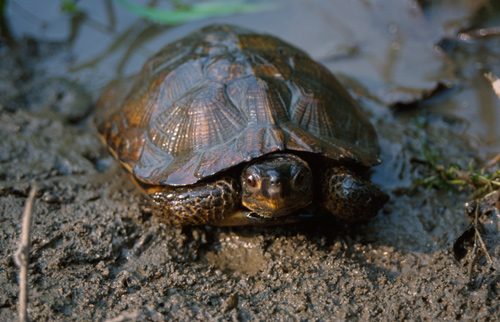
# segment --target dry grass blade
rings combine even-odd
[[[19,247],[15,254],[15,262],[20,267],[19,280],[20,285],[19,308],[19,320],[22,322],[28,321],[27,312],[27,306],[28,300],[27,296],[28,288],[28,269],[29,263],[30,241],[32,219],[34,199],[36,192],[36,187],[33,187],[30,192],[25,207],[23,217],[21,237]]]

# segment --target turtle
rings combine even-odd
[[[303,51],[277,37],[236,26],[216,24],[204,27],[166,46],[146,61],[139,74],[110,82],[101,93],[96,104],[95,123],[100,136],[116,159],[122,164],[145,195],[142,209],[159,217],[167,224],[178,226],[193,225],[268,225],[294,222],[322,214],[328,214],[348,222],[360,221],[375,216],[387,201],[389,197],[367,178],[369,168],[380,163],[380,150],[376,131],[353,98],[330,71]]]

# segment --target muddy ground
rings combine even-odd
[[[54,74],[40,67],[65,48],[35,39],[24,39],[11,51],[2,46],[0,76],[0,286],[0,321],[11,321],[17,318],[18,290],[18,269],[13,258],[20,235],[23,210],[30,188],[37,187],[29,271],[29,317],[34,321],[152,321],[175,320],[316,320],[357,321],[424,320],[500,321],[500,274],[499,212],[493,209],[484,212],[480,231],[487,255],[480,244],[475,252],[467,233],[460,244],[462,252],[453,249],[454,242],[469,225],[465,204],[469,199],[470,191],[428,189],[413,184],[413,180],[429,174],[419,143],[423,137],[447,157],[465,165],[479,157],[464,134],[465,120],[425,109],[397,111],[373,100],[358,97],[379,133],[384,163],[373,171],[372,178],[390,194],[391,200],[376,218],[362,224],[348,225],[329,218],[320,218],[297,224],[265,228],[245,227],[231,228],[201,227],[171,228],[140,212],[138,206],[141,196],[124,172],[101,144],[92,123],[92,108],[96,93],[89,93],[88,86]]]

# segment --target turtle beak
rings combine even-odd
[[[287,197],[292,195],[291,190],[291,186],[288,180],[284,180],[280,177],[278,173],[270,173],[268,177],[263,181],[262,186],[263,196],[267,199],[268,203],[269,209],[276,211],[282,208],[286,208],[286,205],[290,203]]]

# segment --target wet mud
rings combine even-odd
[[[371,179],[390,194],[391,199],[376,218],[359,224],[346,224],[330,218],[318,218],[300,223],[273,227],[169,227],[139,211],[140,192],[131,182],[127,174],[102,145],[91,120],[95,86],[86,76],[64,77],[49,68],[67,54],[65,46],[41,39],[21,40],[15,50],[0,50],[0,286],[0,321],[16,320],[19,296],[18,271],[14,258],[21,230],[22,214],[30,188],[37,187],[29,271],[29,318],[34,321],[54,321],[277,320],[420,321],[424,320],[495,321],[500,320],[500,214],[493,199],[477,204],[470,204],[471,191],[466,189],[437,190],[415,185],[415,180],[429,176],[424,150],[439,150],[445,159],[463,165],[484,163],[496,149],[494,124],[482,133],[467,120],[472,110],[463,110],[463,101],[472,102],[476,94],[467,83],[434,98],[436,104],[387,108],[388,96],[365,95],[366,85],[357,83],[355,74],[341,79],[346,84],[355,85],[353,92],[378,131],[383,163],[373,169]],[[485,248],[478,246],[470,222],[476,222]],[[477,72],[461,67],[460,72],[469,71],[467,80],[474,79]],[[342,63],[336,59],[324,63],[332,69]],[[492,139],[486,149],[479,146],[485,137]],[[454,47],[448,48],[450,57],[457,53]],[[423,97],[421,92],[409,100]],[[435,81],[423,86],[428,90]],[[495,117],[484,117],[494,123]]]

